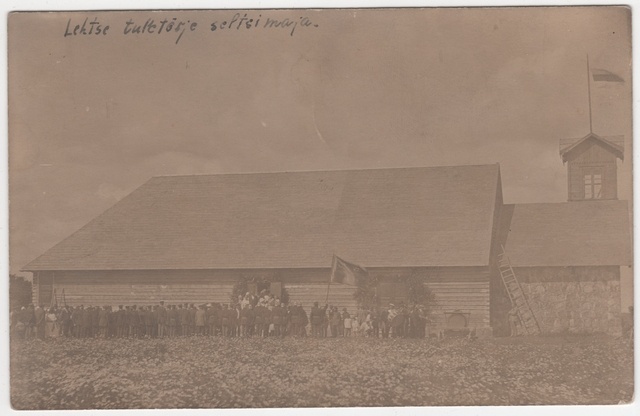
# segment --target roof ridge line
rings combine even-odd
[[[427,169],[450,168],[481,167],[498,166],[500,165],[497,161],[496,163],[460,165],[417,166],[405,166],[401,167],[397,166],[393,167],[369,168],[345,169],[307,170],[269,171],[241,172],[228,172],[212,173],[190,174],[169,174],[152,176],[151,179],[162,178],[187,177],[221,176],[244,175],[255,175],[280,174],[303,173],[345,172],[394,170]]]

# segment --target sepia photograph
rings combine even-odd
[[[288,9],[13,11],[7,15],[9,230],[9,403],[14,410],[392,408],[445,406],[628,405],[634,401],[632,10],[629,6],[567,6],[563,7],[298,8]]]

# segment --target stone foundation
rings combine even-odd
[[[543,333],[571,332],[576,333],[607,333],[613,335],[620,335],[622,330],[621,325],[621,315],[619,269],[615,268],[522,268],[515,271]]]

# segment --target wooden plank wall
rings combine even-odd
[[[52,280],[60,302],[63,288],[68,305],[155,305],[162,300],[169,304],[180,303],[204,303],[213,302],[228,303],[234,284],[241,278],[265,276],[274,281],[280,281],[289,293],[291,302],[301,302],[308,312],[315,301],[323,306],[326,300],[329,269],[291,269],[278,271],[207,270],[163,271],[57,271],[54,278],[51,272],[41,272],[39,281]],[[488,268],[461,268],[421,268],[420,272],[426,279],[428,287],[434,292],[436,303],[432,308],[432,317],[436,325],[445,325],[447,314],[457,312],[470,314],[469,327],[489,327],[489,280]],[[353,296],[355,286],[332,284],[329,295],[329,304],[353,312],[358,308]],[[412,270],[408,268],[379,268],[370,270],[370,274],[377,277],[383,286],[385,282],[398,285]],[[41,298],[46,292],[51,293],[51,286],[39,288]],[[406,298],[406,289],[396,291],[405,296],[397,295],[398,302]],[[379,293],[381,299],[386,300],[384,293]]]
[[[97,271],[88,272],[69,271],[55,273],[54,284],[58,298],[61,303],[63,290],[67,304],[72,305],[154,305],[164,300],[167,304],[188,303],[204,303],[211,302],[228,303],[235,283],[237,279],[227,274],[210,271]]]
[[[490,305],[489,294],[489,280],[485,282],[463,282],[429,283],[428,285],[435,295],[436,301],[435,307],[431,308],[432,318],[434,325],[439,326],[446,326],[446,322],[447,314],[455,312],[465,313],[469,314],[468,327],[486,328],[490,326],[490,318],[489,309]]]
[[[435,298],[435,304],[431,309],[431,318],[435,326],[446,326],[446,320],[450,313],[458,312],[469,315],[469,327],[486,328],[490,327],[490,292],[489,267],[449,267],[445,268],[383,268],[369,269],[370,276],[378,278],[379,288],[378,294],[381,306],[387,306],[389,302],[404,302],[407,298],[407,290],[404,284],[404,280],[414,269],[421,276],[425,278],[426,284],[433,293]]]
[[[318,302],[320,306],[323,306],[327,300],[327,284],[311,283],[285,283],[285,287],[289,293],[291,302],[300,302],[308,314],[314,302]],[[345,307],[350,314],[356,313],[358,305],[353,296],[355,291],[355,287],[349,285],[337,284],[332,284],[329,289],[328,305],[333,306],[337,306],[341,312]]]

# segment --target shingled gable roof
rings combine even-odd
[[[333,253],[367,267],[386,266],[480,266],[489,264],[493,216],[499,180],[498,164],[474,166],[402,168],[359,170],[154,177],[94,220],[26,266],[27,271],[48,270],[289,268],[330,267]]]
[[[624,157],[624,138],[621,136],[617,136],[604,138],[594,133],[590,133],[579,139],[575,139],[561,140],[560,145],[560,152],[563,162],[567,162],[568,155],[582,144],[589,140],[599,143],[612,151],[616,156],[622,160]]]
[[[628,201],[603,200],[601,201],[581,201],[561,203],[543,203],[504,205],[503,213],[513,211],[505,249],[513,266],[598,266],[631,265],[632,259]]]

